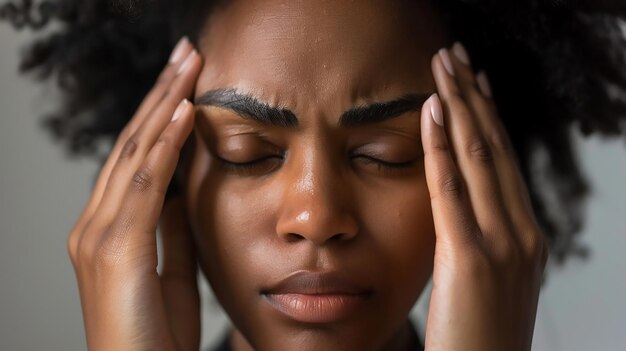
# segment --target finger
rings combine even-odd
[[[201,332],[200,327],[200,301],[197,283],[197,271],[196,254],[186,213],[182,199],[176,198],[168,200],[164,207],[161,217],[160,225],[163,248],[163,263],[160,275],[161,285],[168,319],[177,342],[181,350],[195,350],[199,348]]]
[[[165,128],[171,125],[170,120],[179,102],[183,99],[191,95],[201,64],[200,56],[196,51],[192,50],[181,67],[183,71],[176,77],[163,100],[157,105],[134,134],[129,138],[123,147],[106,186],[101,203],[97,210],[105,221],[115,216],[123,198],[131,184],[138,168],[144,161],[147,155]]]
[[[177,44],[173,50],[168,63],[159,76],[157,82],[144,99],[135,114],[119,135],[105,163],[102,168],[96,181],[90,198],[73,231],[82,232],[81,229],[92,216],[100,201],[112,169],[119,156],[120,151],[130,135],[135,132],[139,124],[143,122],[147,114],[162,98],[167,88],[176,75],[176,72],[182,63],[182,58],[186,57],[193,47],[185,36]]]
[[[179,159],[181,149],[193,126],[193,106],[186,98],[179,105],[169,124],[156,141],[141,165],[137,168],[130,178],[130,183],[122,199],[119,211],[120,215],[116,216],[116,222],[114,226],[123,226],[121,231],[135,233],[136,237],[132,238],[140,245],[153,240],[160,214],[163,207],[166,192],[173,175]]]
[[[423,105],[421,113],[421,127],[422,141],[425,158],[425,170],[428,189],[430,194],[433,217],[438,242],[458,243],[463,244],[474,241],[479,232],[466,191],[464,183],[452,157],[451,148],[446,135],[445,130],[441,124],[447,123],[449,119],[445,119],[438,95],[434,93]]]
[[[169,59],[167,67],[158,78],[154,87],[140,105],[136,113],[136,118],[129,123],[129,129],[131,135],[136,130],[146,117],[163,98],[167,91],[171,83],[177,75],[178,70],[184,62],[193,49],[192,45],[186,37],[183,37],[174,49]]]
[[[122,131],[115,144],[101,172],[94,189],[92,198],[98,202],[104,189],[106,182],[122,148],[130,135],[134,134],[138,127],[145,119],[149,111],[151,111],[163,97],[168,87],[176,76],[176,72],[183,62],[182,58],[186,57],[193,48],[188,40],[185,36],[178,43],[174,49],[168,63],[159,76],[155,85],[146,96],[140,105],[136,113]]]
[[[180,116],[177,120],[173,120],[161,135],[141,166],[136,171],[132,178],[132,182],[122,200],[115,217],[109,222],[94,225],[102,226],[107,230],[100,230],[88,231],[85,236],[92,232],[95,237],[90,239],[96,241],[100,247],[105,247],[107,256],[114,257],[116,262],[131,260],[130,264],[141,265],[150,270],[156,268],[157,253],[156,248],[156,230],[158,221],[164,202],[166,190],[175,170],[179,157],[180,151],[193,126],[193,105],[185,99],[180,103],[175,116]],[[102,220],[99,214],[97,220]]]
[[[441,94],[444,114],[449,117],[447,127],[459,170],[466,184],[469,197],[476,219],[483,234],[501,232],[510,229],[508,214],[503,208],[503,201],[498,176],[495,169],[492,151],[485,139],[472,111],[466,102],[463,89],[457,84],[456,78],[460,74],[459,70],[454,70],[454,77],[445,67],[451,63],[450,55],[446,49],[442,49],[433,59],[432,67],[438,89]]]
[[[459,84],[484,136],[487,143],[492,151],[496,172],[498,177],[504,205],[508,208],[509,215],[516,228],[535,222],[529,195],[518,165],[518,159],[506,130],[497,113],[497,108],[493,99],[490,85],[486,74],[482,71],[475,75],[467,51],[463,45],[457,42],[452,46],[452,61],[458,77]]]

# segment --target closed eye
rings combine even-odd
[[[283,156],[272,155],[245,162],[234,162],[218,156],[215,157],[220,161],[222,168],[226,171],[235,173],[239,175],[249,175],[269,173],[275,169],[280,162],[282,164]]]
[[[390,168],[394,169],[398,169],[409,168],[415,166],[418,162],[418,160],[413,160],[402,162],[391,162],[383,160],[366,155],[357,155],[353,157],[360,160],[366,164],[370,164],[377,165],[380,167]]]

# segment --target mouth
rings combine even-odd
[[[290,319],[305,323],[329,323],[338,322],[351,316],[371,297],[372,291],[361,286],[347,278],[333,272],[321,272],[299,271],[292,274],[272,287],[262,290],[261,294],[269,304],[273,308]]]

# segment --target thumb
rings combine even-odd
[[[163,250],[163,263],[160,278],[165,307],[171,329],[180,350],[198,350],[200,342],[201,327],[200,316],[200,302],[197,281],[197,271],[196,252],[182,199],[178,198],[171,198],[165,204],[161,216],[160,224]]]

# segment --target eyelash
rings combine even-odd
[[[241,175],[249,175],[253,174],[255,169],[259,168],[265,162],[272,159],[278,159],[282,160],[284,158],[280,156],[267,156],[259,159],[241,163],[236,162],[232,162],[222,158],[217,157],[221,161],[223,169]]]
[[[405,169],[413,167],[416,163],[416,161],[410,161],[398,163],[387,162],[379,159],[364,155],[358,155],[354,158],[361,158],[365,163],[372,164],[376,164],[377,170],[381,171],[385,169],[387,170],[391,169],[392,170],[398,170]]]
[[[264,162],[274,159],[284,159],[280,156],[270,156],[242,163],[233,162],[217,157],[221,162],[223,168],[227,171],[233,172],[240,175],[252,175],[256,169],[261,167]],[[388,162],[365,155],[356,155],[352,158],[359,158],[367,164],[371,164],[376,166],[376,170],[382,173],[402,172],[415,166],[417,162],[416,160],[399,163]],[[270,173],[275,169],[273,168],[267,173]]]

